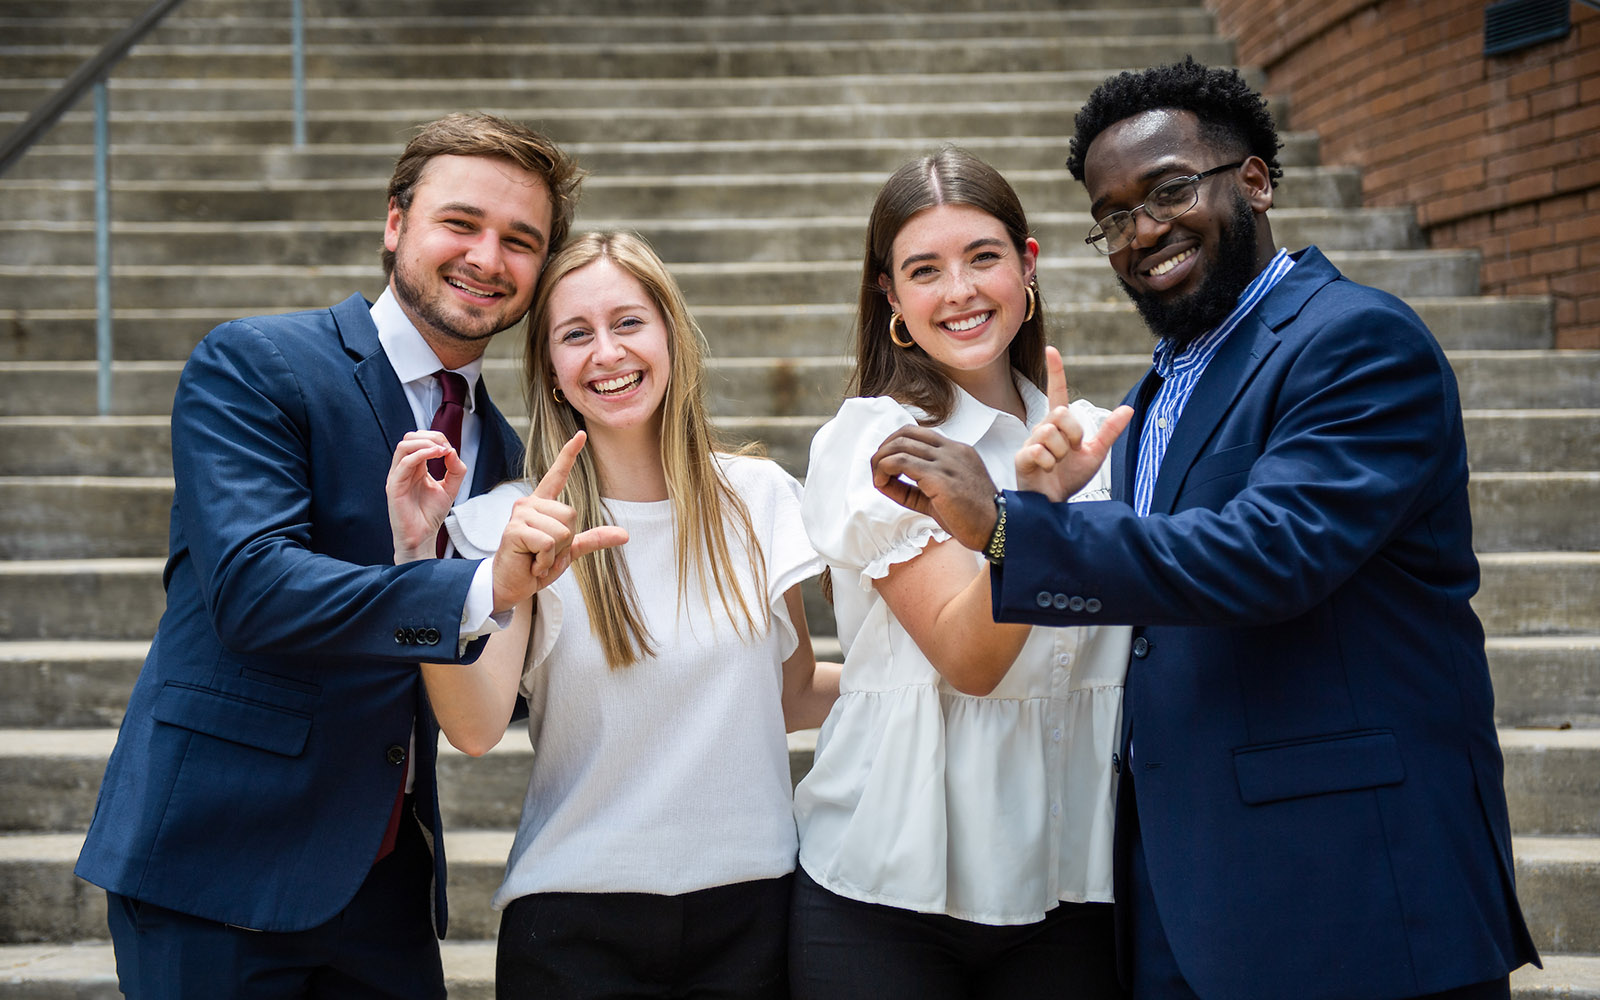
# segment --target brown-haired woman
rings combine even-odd
[[[994,623],[987,563],[922,516],[891,502],[873,486],[870,457],[897,428],[918,422],[977,449],[996,484],[1015,485],[1014,455],[1049,409],[1045,394],[1045,308],[1036,283],[1038,247],[1013,189],[995,169],[962,150],[948,148],[898,169],[879,194],[869,223],[856,328],[857,364],[847,401],[813,441],[802,510],[808,536],[829,567],[845,661],[839,698],[823,727],[813,768],[795,791],[801,857],[791,927],[791,987],[797,998],[1118,996],[1111,915],[1112,750],[1117,737],[1129,635],[1126,628],[1050,629]],[[1081,400],[1071,407],[1079,422],[1097,428],[1106,413]],[[1075,500],[1105,499],[1108,482],[1104,468]]]
[[[534,755],[530,783],[505,877],[491,904],[502,910],[496,976],[499,996],[785,996],[786,925],[795,851],[785,730],[818,725],[837,693],[838,666],[814,664],[798,584],[821,568],[799,522],[799,485],[772,461],[719,451],[705,410],[701,338],[675,282],[648,244],[630,233],[589,233],[575,238],[547,264],[530,316],[526,374],[533,434],[528,449],[527,484],[544,478],[537,494],[516,483],[458,507],[447,521],[452,540],[469,556],[493,553],[516,504],[537,507],[563,491],[570,523],[625,527],[627,544],[585,555],[520,608],[474,666],[424,664],[424,680],[441,728],[454,745],[477,755],[499,742],[519,691],[527,698]],[[427,487],[423,463],[448,449],[422,433],[398,450],[389,491],[396,498]],[[427,526],[396,542],[398,558],[432,556]]]

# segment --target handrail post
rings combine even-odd
[[[302,148],[307,144],[306,125],[304,24],[303,0],[292,0],[292,59],[294,116],[293,143],[296,148]]]
[[[95,114],[94,130],[95,217],[97,325],[96,330],[98,370],[98,411],[101,416],[110,415],[112,405],[112,330],[111,297],[110,207],[108,157],[109,144],[107,83],[103,76],[92,85]]]

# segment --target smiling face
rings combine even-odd
[[[1008,349],[1027,313],[1026,288],[1034,276],[1039,245],[1030,238],[1019,252],[1001,221],[975,206],[947,203],[927,208],[911,217],[894,238],[891,256],[892,271],[879,282],[912,338],[958,386],[983,399],[974,386],[993,383],[998,376],[1010,385]]]
[[[1198,202],[1189,211],[1167,222],[1156,222],[1144,211],[1136,211],[1137,235],[1131,244],[1108,258],[1123,287],[1156,335],[1185,343],[1215,327],[1227,316],[1248,284],[1273,257],[1273,240],[1264,214],[1272,205],[1272,190],[1266,165],[1257,157],[1247,157],[1243,166],[1198,181]],[[1175,177],[1198,173],[1243,157],[1240,150],[1221,149],[1203,137],[1198,119],[1190,112],[1154,109],[1117,122],[1098,134],[1084,156],[1084,179],[1095,220],[1140,207],[1155,187]]]
[[[545,256],[552,217],[551,198],[543,180],[507,161],[483,157],[444,155],[427,162],[408,209],[391,202],[385,230],[385,247],[396,254],[390,285],[401,307],[445,366],[455,369],[482,355],[490,337],[520,320],[528,309]]]
[[[657,303],[639,281],[608,258],[602,257],[564,275],[549,296],[549,359],[555,383],[571,406],[580,414],[591,437],[642,429],[659,436],[662,404],[666,394],[671,368],[668,326]]]

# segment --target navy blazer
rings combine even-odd
[[[296,931],[327,922],[351,900],[372,866],[403,776],[414,718],[417,722],[415,793],[419,814],[434,832],[436,926],[442,937],[446,925],[445,864],[434,772],[437,726],[428,712],[417,661],[456,661],[461,613],[477,560],[428,560],[395,567],[383,485],[394,448],[415,422],[403,388],[381,349],[367,303],[358,294],[329,309],[234,321],[216,328],[196,347],[181,377],[171,418],[175,491],[164,580],[168,602],[130,701],[75,873],[110,891],[208,919],[261,930]],[[521,443],[479,382],[477,405],[483,428],[472,492],[480,492],[520,471]]]
[[[1468,509],[1466,448],[1456,382],[1440,347],[1415,314],[1394,296],[1348,281],[1313,247],[1219,348],[1186,406],[1159,471],[1148,518],[1130,509],[1140,423],[1161,380],[1152,370],[1128,397],[1138,415],[1113,451],[1113,501],[1056,505],[1033,493],[1008,494],[1008,552],[992,588],[997,619],[1052,625],[1127,623],[1136,626],[1125,695],[1124,746],[1130,737],[1139,822],[1154,895],[1178,965],[1198,995],[1221,1000],[1414,996],[1495,978],[1537,957],[1513,892],[1513,862],[1483,632],[1469,602],[1480,583]]]

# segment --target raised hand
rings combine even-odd
[[[901,428],[886,438],[871,458],[874,487],[897,503],[929,516],[962,545],[980,552],[987,544],[998,516],[993,497],[997,489],[974,448],[951,440],[932,430],[915,425]]]
[[[466,465],[442,433],[429,430],[410,432],[402,438],[395,451],[386,481],[389,520],[394,543],[396,564],[435,557],[437,532],[449,512],[466,473]],[[434,458],[444,458],[446,473],[444,480],[435,480],[428,470],[427,463]]]
[[[1133,414],[1131,407],[1119,406],[1096,432],[1088,432],[1069,410],[1070,398],[1061,357],[1056,347],[1046,347],[1047,393],[1050,409],[1045,419],[1035,426],[1015,458],[1019,490],[1037,492],[1056,502],[1067,500],[1090,481],[1103,463],[1113,443],[1126,427]]]
[[[576,514],[571,507],[558,500],[586,440],[586,433],[580,430],[566,444],[530,496],[517,500],[493,561],[494,609],[499,613],[510,609],[551,583],[577,558],[597,550],[624,544],[629,539],[625,528],[606,524],[574,534]]]

